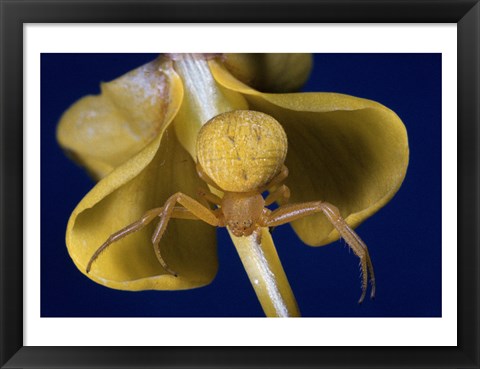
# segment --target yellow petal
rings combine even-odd
[[[337,206],[343,216],[352,227],[356,227],[386,204],[398,190],[405,176],[408,164],[409,150],[406,129],[399,117],[391,110],[376,102],[341,94],[325,93],[288,94],[278,95],[261,93],[250,88],[236,79],[218,63],[211,61],[210,67],[216,80],[225,87],[244,94],[249,104],[250,109],[261,111],[271,115],[283,125],[287,134],[289,146],[286,163],[290,173],[286,183],[291,188],[291,203],[319,200],[327,201]],[[316,214],[294,222],[293,227],[302,240],[309,245],[324,245],[338,239],[338,234],[322,214]]]
[[[179,190],[193,197],[201,184],[195,173],[195,165],[189,154],[180,145],[175,135],[173,128],[169,127],[159,134],[155,139],[136,155],[115,169],[98,183],[82,200],[73,212],[68,222],[66,238],[67,247],[71,257],[80,271],[96,282],[108,287],[125,290],[140,290],[151,289],[164,290],[193,288],[208,284],[216,274],[217,264],[215,232],[214,228],[202,222],[193,220],[172,220],[168,225],[167,231],[161,242],[162,255],[169,266],[180,275],[175,277],[167,273],[158,262],[153,249],[151,241],[155,220],[151,225],[112,244],[95,261],[89,274],[85,271],[89,260],[97,248],[113,233],[138,219],[149,209],[162,206],[167,198]],[[179,108],[179,104],[174,105],[170,104],[166,117],[167,125],[172,121]]]
[[[200,184],[194,173],[194,164],[188,153],[181,147],[175,137],[173,130],[168,129],[159,148],[160,139],[153,142],[135,158],[115,170],[101,181],[97,185],[81,202],[74,211],[68,224],[66,240],[69,253],[80,271],[93,280],[108,287],[127,290],[140,290],[151,289],[164,290],[192,288],[208,284],[215,275],[217,268],[215,228],[196,220],[171,220],[161,243],[162,256],[170,267],[178,273],[178,278],[168,274],[159,264],[153,250],[151,239],[156,221],[144,229],[110,245],[99,257],[93,265],[89,275],[85,273],[87,263],[95,251],[112,233],[137,220],[149,209],[162,206],[168,197],[179,190],[193,197]]]
[[[310,73],[312,65],[312,58],[311,54],[303,53],[283,53],[251,54],[224,54],[223,59],[223,64],[236,78],[250,86],[264,92],[292,92],[298,90],[304,83],[307,79]]]
[[[113,81],[101,84],[101,94],[96,96],[86,96],[71,106],[62,117],[57,130],[57,138],[62,147],[76,160],[86,167],[96,179],[102,178],[116,167],[137,153],[157,136],[166,122],[165,118],[168,106],[175,99],[179,98],[178,88],[182,86],[174,80],[179,78],[171,67],[171,63],[161,58],[155,60],[126,74]]]

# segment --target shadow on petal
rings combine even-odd
[[[313,61],[312,55],[307,53],[246,53],[237,54],[224,54],[222,60],[223,65],[237,78],[244,83],[260,91],[267,92],[295,92],[305,83],[310,73],[312,67]]]
[[[97,184],[75,209],[67,227],[67,244],[68,250],[77,267],[85,274],[86,265],[94,252],[110,235],[138,219],[149,209],[162,206],[167,198],[179,190],[193,197],[201,184],[195,172],[193,160],[178,142],[172,128],[165,132],[160,145],[160,137],[149,145],[145,150],[150,152],[136,157],[119,167]],[[162,290],[194,288],[210,283],[217,271],[215,228],[200,221],[190,220],[172,220],[169,224],[161,244],[162,255],[169,266],[179,273],[178,277],[170,276],[158,262],[152,246],[151,239],[156,221],[147,227],[112,244],[100,255],[93,265],[88,277],[99,283],[112,288],[129,290],[157,289]],[[136,172],[131,179],[128,171]],[[152,151],[154,156],[148,160]]]

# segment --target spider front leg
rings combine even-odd
[[[298,204],[289,204],[280,207],[268,215],[264,220],[265,226],[276,226],[284,224],[318,212],[323,212],[328,219],[343,238],[356,255],[360,258],[362,274],[362,293],[358,303],[362,303],[365,297],[368,284],[368,276],[370,276],[371,290],[371,298],[375,297],[375,278],[372,264],[367,247],[357,234],[351,229],[341,215],[336,207],[328,203],[319,201],[317,202],[310,202]]]
[[[162,258],[159,243],[166,229],[169,220],[173,217],[176,203],[181,205],[198,219],[203,221],[213,226],[219,226],[219,221],[216,214],[211,210],[207,208],[192,198],[180,192],[173,195],[169,198],[167,200],[160,215],[160,221],[157,226],[152,237],[152,241],[157,258],[164,269],[172,275],[177,276],[177,273],[170,269]]]
[[[122,239],[128,235],[142,229],[150,223],[160,214],[161,214],[164,208],[161,207],[148,210],[139,220],[110,235],[106,241],[97,249],[90,259],[87,265],[86,269],[86,273],[89,273],[91,269],[93,263],[105,249],[113,243]],[[199,219],[192,214],[186,209],[181,207],[175,207],[173,210],[173,215],[175,218],[188,219]]]

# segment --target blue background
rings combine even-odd
[[[357,257],[341,241],[321,248],[313,248],[303,244],[288,225],[276,228],[273,235],[278,252],[303,316],[328,317],[426,317],[441,316],[441,54],[320,54],[314,56],[314,70],[303,91],[338,92],[375,100],[394,110],[402,119],[408,130],[411,156],[406,178],[400,190],[390,203],[356,230],[369,247],[377,280],[377,296],[375,300],[366,299],[362,305],[356,304],[361,292]],[[234,248],[225,230],[218,229],[219,271],[213,283],[207,287],[186,291],[154,291],[128,292],[109,289],[93,282],[78,271],[68,255],[64,241],[66,224],[72,210],[94,184],[84,171],[65,156],[55,140],[55,129],[61,115],[71,104],[84,95],[99,93],[99,81],[109,81],[155,58],[155,54],[43,54],[41,58],[41,317],[115,317],[190,316],[237,317],[263,316],[262,310]]]

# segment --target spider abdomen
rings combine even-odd
[[[269,182],[281,169],[287,153],[287,137],[281,125],[272,117],[263,113],[247,110],[238,110],[221,114],[213,118],[202,127],[198,135],[196,148],[198,160],[206,173],[218,186],[226,191],[235,192],[246,192],[255,190]]]

